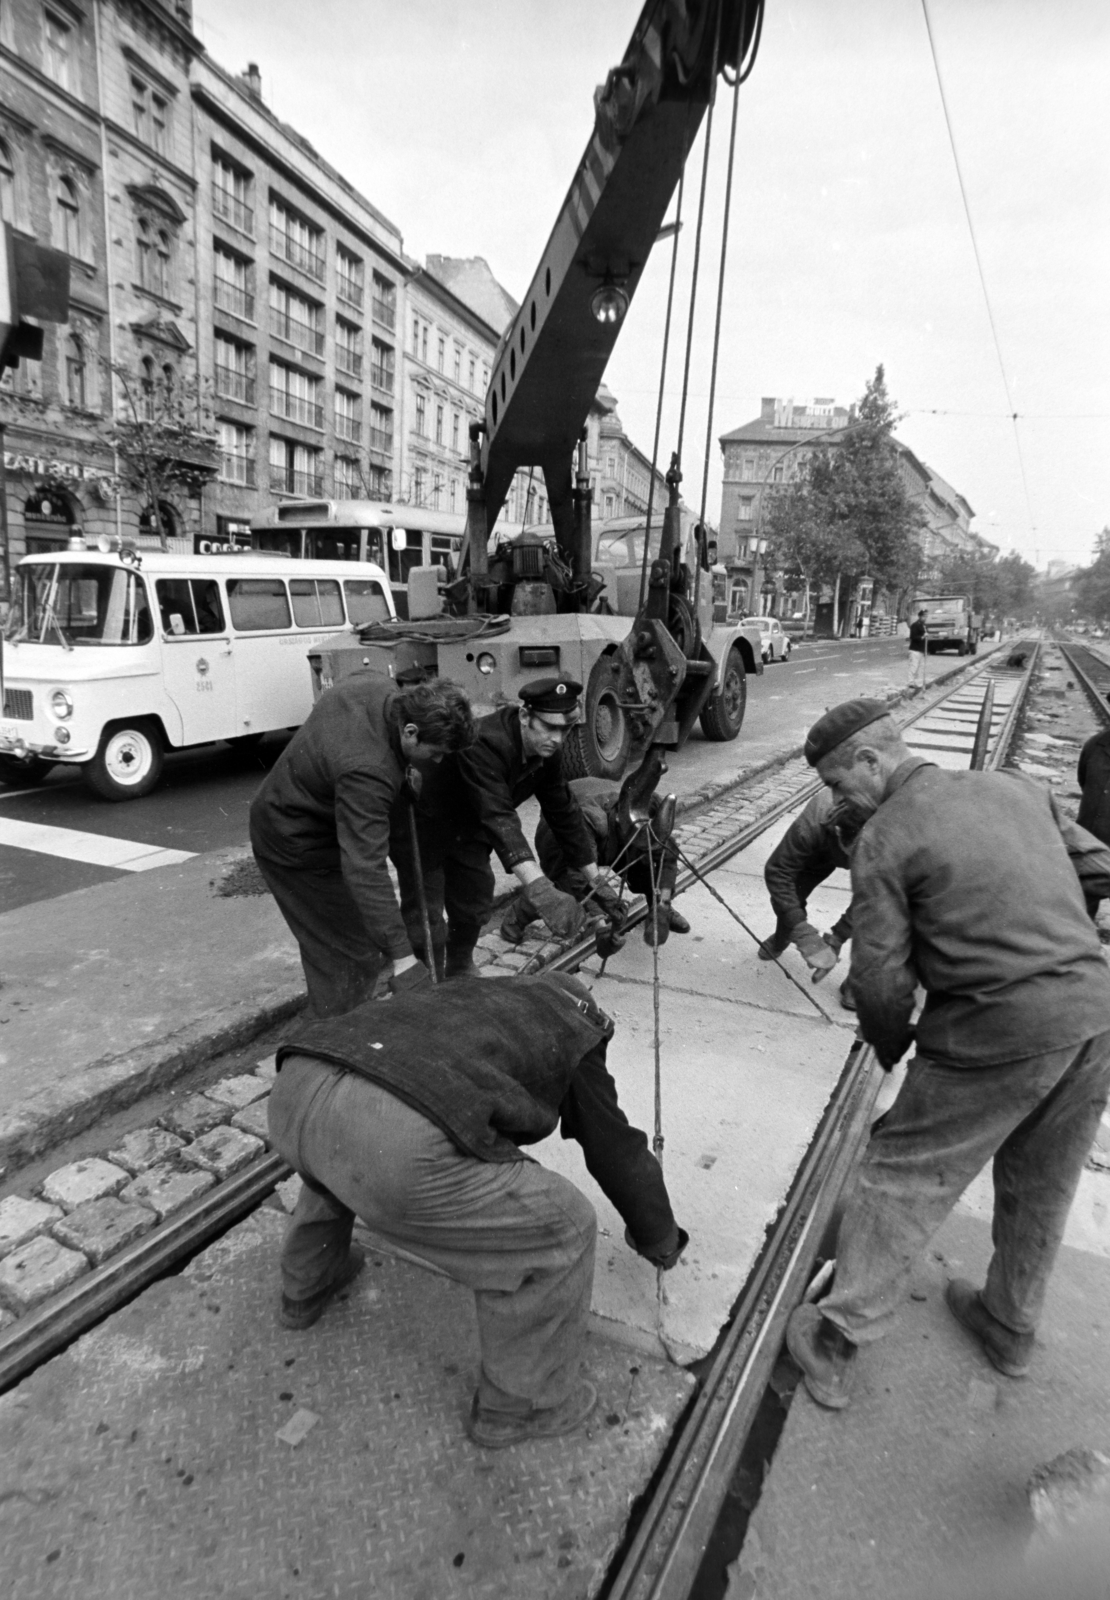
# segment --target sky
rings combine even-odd
[[[897,436],[970,502],[979,534],[1043,568],[1054,559],[1085,565],[1110,515],[1110,138],[1110,6],[1096,0],[769,0],[758,59],[740,93],[715,407],[708,413],[731,93],[721,85],[711,150],[682,461],[684,499],[716,520],[720,505],[720,435],[759,416],[761,396],[857,401],[880,362],[900,414]],[[201,0],[195,0],[196,29],[212,57],[234,73],[257,61],[265,100],[401,230],[407,255],[482,256],[517,300],[527,288],[593,128],[593,91],[622,57],[641,9],[636,0]],[[670,246],[655,248],[605,374],[627,434],[650,454],[656,423]],[[676,442],[693,250],[695,181],[688,184],[659,454],[664,467]],[[701,177],[701,137],[686,170]]]

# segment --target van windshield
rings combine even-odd
[[[122,566],[60,564],[27,566],[21,569],[19,620],[16,638],[39,643],[59,643],[70,647],[140,645],[153,639],[153,622],[144,582],[137,573]]]

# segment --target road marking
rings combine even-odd
[[[28,788],[23,790],[14,790],[0,789],[0,800],[10,799],[20,797],[25,795],[39,792],[38,788]]]
[[[800,668],[796,669],[795,675],[803,675],[812,672],[816,672],[816,667],[809,668]]]
[[[62,858],[124,871],[142,871],[183,862],[192,858],[195,853],[43,824],[0,818],[0,844]]]

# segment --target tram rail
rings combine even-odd
[[[609,1600],[679,1600],[688,1595],[782,1343],[786,1319],[809,1283],[842,1186],[866,1137],[882,1076],[872,1050],[858,1041],[852,1047],[806,1153],[739,1298],[690,1411],[671,1442],[665,1464],[604,1590]],[[174,1270],[252,1211],[290,1171],[281,1158],[271,1151],[212,1190],[0,1334],[0,1394],[162,1276]],[[694,855],[677,883],[682,890],[725,865],[820,788],[819,780],[808,777],[729,836]],[[987,711],[988,765],[1003,763],[1037,664],[1037,646],[1032,644],[1010,707],[996,719]],[[894,717],[907,732],[971,684],[983,686],[983,703],[990,703],[986,685],[1006,669],[995,655],[960,673],[957,684]],[[556,953],[545,965],[552,970],[573,970],[597,950],[592,936]],[[642,901],[631,908],[629,927],[644,921],[648,909]],[[686,812],[685,824],[707,807],[703,805]],[[730,797],[724,793],[707,804],[718,807]]]
[[[1110,705],[1107,698],[1110,693],[1110,664],[1088,647],[1056,640],[1056,645],[1067,662],[1087,696],[1096,715],[1104,726],[1110,726]]]

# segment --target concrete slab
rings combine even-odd
[[[581,1600],[595,1593],[624,1530],[631,1504],[644,1491],[694,1386],[690,1375],[598,1339],[588,1341],[585,1370],[599,1388],[599,1407],[587,1428],[564,1440],[488,1453],[470,1444],[462,1430],[479,1363],[471,1295],[450,1281],[375,1255],[349,1293],[306,1335],[276,1325],[277,1257],[285,1221],[265,1207],[197,1259],[181,1277],[163,1281],[0,1400],[0,1530],[6,1590],[26,1600],[149,1600],[153,1594],[238,1600],[297,1595],[354,1600]]]
[[[942,1303],[946,1277],[960,1275],[981,1283],[990,1253],[989,1227],[977,1218],[954,1215],[938,1235],[891,1336],[862,1353],[853,1404],[842,1414],[821,1409],[799,1388],[728,1589],[730,1600],[896,1600],[913,1595],[1011,1593],[983,1576],[1022,1549],[1033,1527],[1025,1486],[1034,1468],[1075,1445],[1105,1448],[1110,1438],[1110,1387],[1107,1383],[1106,1329],[1110,1324],[1110,1261],[1066,1247],[1057,1261],[1028,1379],[1016,1383],[1000,1376]],[[973,1567],[982,1579],[978,1586],[965,1584]],[[1086,1596],[1100,1590],[1051,1590]]]

